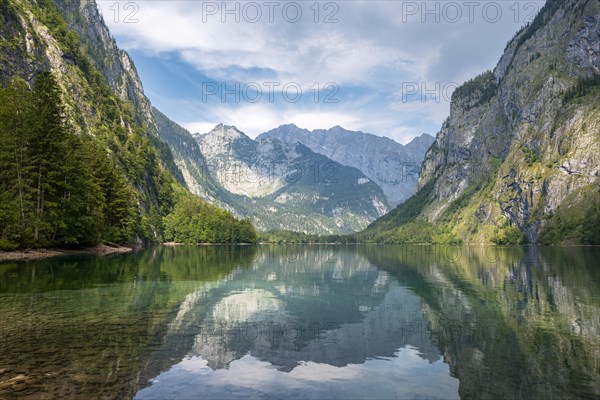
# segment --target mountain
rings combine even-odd
[[[256,142],[234,127],[220,124],[209,133],[195,136],[211,177],[224,190],[217,194],[218,199],[227,204],[239,215],[251,218],[259,228],[266,230],[280,229],[323,234],[350,233],[364,228],[372,221],[385,213],[389,207],[381,188],[357,169],[339,164],[299,143],[288,143],[269,138]]]
[[[190,191],[196,195],[210,202],[217,202],[220,195],[220,186],[212,177],[209,173],[206,161],[197,142],[187,130],[171,120],[157,109],[153,107],[152,110],[154,122],[156,121],[158,138],[168,145],[174,157],[175,163],[181,172],[185,184]]]
[[[133,62],[128,53],[118,47],[116,43],[98,10],[95,0],[45,0],[39,3],[41,7],[48,7],[51,2],[59,9],[70,30],[77,35],[81,46],[85,47],[85,54],[95,68],[104,78],[106,83],[119,98],[131,104],[136,116],[136,122],[140,125],[146,124],[155,131],[156,125],[153,118],[151,105],[143,90],[143,86]],[[76,36],[68,33],[72,38]]]
[[[356,168],[362,172],[382,188],[390,204],[397,205],[413,194],[416,190],[418,175],[425,153],[435,139],[429,135],[423,134],[404,146],[391,139],[361,132],[350,131],[338,126],[325,130],[321,129],[310,131],[306,129],[302,129],[292,124],[287,124],[257,136],[257,140],[268,138],[275,138],[288,143],[301,143],[317,153],[322,154],[338,163]]]
[[[185,178],[175,163],[170,148],[159,139],[157,123],[133,63],[126,52],[119,49],[107,29],[94,1],[44,0],[33,2],[18,0],[0,0],[0,191],[0,249],[9,249],[48,246],[82,246],[106,241],[122,243],[169,240],[190,241],[252,241],[255,234],[248,221],[238,221],[230,213],[207,204],[184,189]]]
[[[495,69],[484,73],[456,89],[452,97],[450,114],[425,157],[416,194],[389,214],[372,224],[363,234],[363,238],[376,241],[399,242],[414,241],[492,243],[600,243],[600,3],[595,0],[548,0],[534,20],[518,32],[508,44]]]
[[[176,164],[181,171],[187,188],[193,193],[241,217],[250,218],[258,228],[265,231],[278,230],[290,230],[314,234],[330,234],[351,233],[363,229],[371,222],[389,210],[389,205],[381,189],[358,170],[341,165],[297,143],[290,144],[273,139],[255,141],[234,127],[220,124],[207,134],[192,134],[154,109],[154,115],[158,128],[158,135],[172,150]]]
[[[414,138],[407,144],[404,147],[409,154],[413,154],[419,160],[423,160],[427,152],[435,140],[435,138],[428,134],[424,133]]]

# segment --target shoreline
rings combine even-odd
[[[78,249],[50,248],[31,249],[12,251],[0,251],[0,262],[11,261],[27,261],[43,259],[63,256],[78,255],[91,255],[102,256],[132,252],[135,248],[131,247],[118,245],[112,244],[104,244]],[[484,244],[438,245],[422,243],[423,244],[393,244],[371,243],[292,243],[261,242],[257,243],[238,243],[234,244],[222,243],[200,243],[194,244],[188,243],[167,242],[159,244],[166,247],[192,246],[196,247],[211,246],[241,246],[270,245],[281,246],[314,245],[337,246],[342,245],[359,246],[364,245],[387,246],[407,245],[416,246],[437,246],[466,247],[494,247],[499,248],[518,247],[522,247],[569,248],[598,248],[600,246],[596,245],[567,244],[549,245],[506,245]]]
[[[171,242],[164,242],[159,244],[162,246],[168,247],[191,246],[252,246],[257,244],[259,243],[191,243]]]
[[[424,246],[467,247],[493,247],[498,248],[521,247],[554,248],[586,248],[590,247],[595,248],[600,247],[600,245],[576,244],[554,244],[550,245],[534,244],[515,244],[499,245],[491,243],[466,243],[458,244],[436,243],[381,243],[359,242],[348,243],[328,242],[287,243],[269,242],[245,243],[193,243],[171,242],[164,242],[159,245],[167,247],[177,247],[192,246],[196,247],[211,246],[247,246],[270,245],[282,246],[303,245],[354,246]]]
[[[20,261],[35,260],[55,257],[73,255],[95,255],[102,256],[120,253],[125,253],[133,251],[132,247],[123,246],[111,244],[112,245],[103,244],[79,249],[68,249],[56,248],[44,249],[46,248],[21,250],[5,252],[6,251],[0,251],[0,262],[5,261]]]

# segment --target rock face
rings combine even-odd
[[[589,69],[593,69],[596,73],[600,73],[600,17],[586,15],[584,18],[584,24],[569,43],[565,57],[566,62],[573,64],[580,68]]]
[[[127,52],[119,48],[107,28],[95,2],[91,0],[54,0],[56,5],[60,9],[71,29],[77,33],[88,54],[92,60],[96,69],[102,74],[110,88],[122,99],[128,101],[134,105],[136,113],[138,124],[148,123],[152,129],[156,129],[150,102],[144,94],[143,87],[134,64]]]
[[[404,146],[388,138],[361,132],[350,131],[338,126],[327,130],[320,129],[311,131],[289,124],[277,128],[259,135],[258,140],[266,138],[275,138],[288,143],[301,143],[317,153],[322,154],[341,164],[357,168],[382,188],[390,204],[397,205],[407,198],[414,194],[421,164],[427,150],[434,140],[430,135],[424,134]]]
[[[263,197],[281,189],[286,185],[288,169],[294,167],[293,163],[300,155],[296,150],[296,146],[285,145],[278,141],[272,141],[256,142],[232,126],[225,126],[221,124],[210,132],[196,137],[202,151],[208,161],[208,167],[211,174],[226,189],[232,193],[250,197]]]
[[[427,199],[420,215],[437,224],[451,220],[454,233],[470,242],[484,243],[492,241],[506,229],[517,227],[529,243],[571,240],[586,218],[586,211],[599,199],[600,149],[600,24],[600,5],[597,1],[549,0],[534,21],[516,34],[509,44],[494,71],[485,73],[458,88],[453,95],[450,114],[425,157],[418,186]]]
[[[89,94],[85,92],[86,80],[93,80],[92,71],[84,69],[85,63],[91,63],[94,69],[101,74],[103,80],[118,97],[130,104],[135,112],[137,126],[148,127],[155,133],[156,127],[150,102],[144,93],[142,84],[132,60],[127,53],[117,46],[102,18],[94,0],[54,0],[52,6],[56,6],[69,29],[77,33],[74,44],[84,49],[85,60],[74,60],[78,57],[64,45],[38,17],[34,7],[20,7],[16,19],[10,18],[7,11],[1,28],[21,44],[1,47],[4,57],[0,57],[0,79],[7,79],[13,76],[19,76],[31,83],[37,73],[49,69],[60,78],[59,82],[65,91],[72,95],[72,99],[64,99],[67,103],[67,113],[78,113],[80,119],[92,120],[99,113],[89,108]],[[93,121],[84,121],[83,126],[95,125]]]
[[[348,233],[362,229],[389,210],[388,203],[380,187],[357,169],[339,164],[299,143],[290,143],[271,138],[255,141],[232,126],[219,124],[210,133],[194,135],[204,159],[210,178],[217,183],[214,197],[228,208],[245,217],[250,217],[258,227],[266,230],[281,229],[323,234]]]

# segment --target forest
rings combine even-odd
[[[140,132],[105,132],[105,137],[115,137],[124,143],[107,148],[100,143],[101,135],[78,133],[66,119],[59,85],[52,73],[46,71],[38,74],[32,87],[21,78],[13,78],[0,87],[0,250],[46,247],[82,247],[104,242],[122,243],[174,240],[188,243],[205,242],[231,243],[256,241],[256,232],[249,221],[239,221],[230,213],[211,205],[187,192],[169,173],[157,167],[157,151]],[[145,198],[136,188],[143,187],[148,177],[154,178],[158,204],[144,205]]]

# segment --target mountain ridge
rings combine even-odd
[[[358,230],[389,208],[380,188],[357,169],[341,165],[299,143],[288,143],[270,138],[254,140],[233,126],[220,124],[208,133],[194,136],[199,144],[213,179],[234,196],[228,200],[233,209],[240,208],[240,201],[253,206],[256,210],[245,209],[246,215],[251,216],[257,224],[267,230],[277,229],[294,230],[309,233],[348,233]],[[297,222],[287,224],[282,220],[268,215],[282,213]],[[290,211],[296,209],[293,218]]]
[[[293,124],[286,124],[257,136],[257,140],[272,137],[291,143],[300,142],[316,152],[324,155],[343,165],[351,166],[360,170],[383,189],[390,204],[397,205],[413,194],[416,190],[417,176],[426,150],[435,138],[425,133],[415,138],[405,146],[387,137],[359,131],[351,131],[338,126],[327,129],[321,129],[309,130],[300,128]]]
[[[182,169],[188,187],[194,193],[244,218],[251,218],[258,228],[267,231],[278,230],[293,230],[309,234],[348,234],[358,231],[390,209],[382,190],[358,169],[342,165],[322,155],[299,143],[288,143],[270,138],[255,140],[234,126],[220,123],[207,133],[191,133],[170,120],[171,129],[164,129],[166,124],[159,124],[159,135],[174,151],[176,164]],[[156,109],[157,119],[161,121],[160,112]],[[177,126],[177,134],[173,129],[173,125]]]

